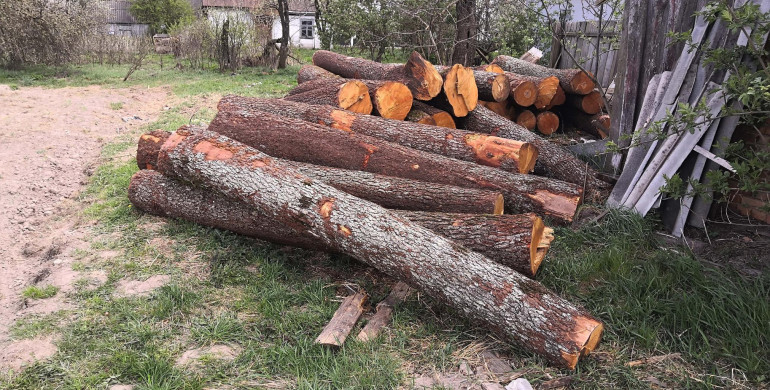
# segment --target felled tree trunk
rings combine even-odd
[[[551,135],[559,129],[560,121],[559,116],[554,113],[550,111],[542,111],[537,113],[536,118],[536,127],[538,131],[545,135]]]
[[[285,97],[288,100],[311,104],[328,105],[363,114],[371,114],[373,108],[369,93],[369,88],[363,83],[356,80],[346,81],[342,83],[337,83],[336,80],[324,80],[326,85],[321,87],[308,90]],[[307,85],[306,82],[301,85]]]
[[[209,133],[195,133],[182,130],[173,135],[163,146],[159,159],[159,169],[162,173],[190,182],[199,183],[203,188],[220,193],[268,215],[275,225],[285,225],[299,232],[314,235],[319,241],[413,286],[461,311],[472,320],[482,322],[508,339],[562,367],[574,368],[581,356],[591,352],[597,344],[604,326],[589,314],[550,291],[541,284],[513,271],[378,206],[304,177],[295,171],[274,166],[270,156],[224,137]]]
[[[486,101],[492,101],[501,102],[507,99],[511,91],[511,87],[509,81],[506,76],[498,73],[475,70],[471,69],[475,80],[478,93],[478,99]],[[441,74],[441,69],[447,67],[439,67],[437,66]]]
[[[604,114],[600,114],[590,115],[585,113],[580,110],[567,106],[563,106],[560,110],[565,117],[569,118],[568,123],[576,129],[585,133],[590,134],[601,139],[605,139],[608,135],[611,123],[610,115]]]
[[[527,276],[534,277],[554,238],[552,229],[544,225],[541,219],[534,214],[504,215],[499,216],[421,212],[403,212],[399,214],[446,237],[458,242],[462,242],[464,246],[480,253]]]
[[[538,162],[534,171],[550,177],[576,184],[581,187],[585,186],[586,196],[590,199],[600,203],[605,199],[610,188],[610,184],[599,179],[598,173],[561,146],[551,143],[534,133],[506,119],[483,107],[479,107],[463,120],[464,128],[472,131],[489,132],[500,137],[529,142],[535,145],[539,149]]]
[[[528,81],[534,84],[537,90],[537,94],[532,105],[541,110],[550,105],[558,91],[559,83],[558,78],[552,76],[546,77],[538,77],[526,75],[519,75],[509,72],[504,73],[511,79],[515,76],[517,80],[520,80],[521,82]],[[521,106],[527,106],[529,105],[519,104]]]
[[[479,97],[475,76],[472,69],[456,64],[451,67],[436,66],[437,70],[444,79],[442,93],[433,100],[445,103],[451,113],[456,117],[464,117],[477,106]]]
[[[563,105],[566,101],[566,94],[561,86],[557,86],[557,91],[556,93],[549,104],[546,108],[546,110],[550,110],[551,108]]]
[[[421,57],[417,52],[413,52],[406,64],[384,64],[356,57],[349,57],[339,54],[323,50],[314,52],[313,63],[318,66],[342,77],[353,79],[382,80],[400,81],[409,87],[415,99],[422,100],[429,100],[437,96],[441,91],[443,84],[443,79],[438,73],[430,62]]]
[[[286,160],[282,160],[283,164],[313,179],[321,181],[350,194],[375,203],[386,208],[419,211],[452,212],[488,214],[498,215],[504,212],[504,198],[500,192],[425,182],[364,172],[316,165]],[[171,133],[164,132],[158,137],[144,137],[151,134],[146,134],[140,137],[137,158],[140,169],[154,169],[157,165],[157,157],[162,145]]]
[[[499,115],[512,120],[515,116],[515,108],[506,101],[502,102],[490,102],[480,101],[479,104],[496,113]]]
[[[475,67],[472,69],[483,71],[496,73],[503,74],[505,71],[499,66],[495,64],[486,64],[488,65],[483,65]]]
[[[443,110],[434,107],[419,101],[414,101],[410,112],[406,119],[408,121],[422,124],[431,125],[455,129],[456,125],[455,121],[451,114]]]
[[[279,115],[326,125],[336,129],[353,132],[400,144],[410,148],[489,166],[497,167],[511,172],[526,173],[531,171],[537,158],[537,150],[526,144],[466,131],[441,127],[420,125],[407,122],[389,120],[372,116],[358,115],[328,107],[305,105],[273,99],[267,99],[227,96],[221,100],[218,106],[219,112],[218,116],[227,114],[237,118],[245,113],[254,115],[258,112],[278,113]],[[215,120],[212,124],[212,130],[218,130],[214,123],[220,123]]]
[[[566,97],[566,104],[583,112],[591,115],[600,113],[603,107],[603,100],[600,92],[595,90],[585,95],[570,95]]]
[[[503,170],[420,151],[364,135],[318,125],[287,117],[282,117],[253,110],[226,108],[220,101],[220,111],[211,123],[209,129],[250,145],[279,158],[346,169],[359,170],[386,175],[463,187],[496,190],[504,194],[506,210],[510,212],[534,212],[540,215],[550,216],[560,223],[569,223],[574,216],[582,194],[577,185],[536,176],[510,173]],[[473,138],[470,142],[478,142],[482,138]]]
[[[533,79],[508,72],[505,74],[509,81],[511,90],[510,97],[513,102],[519,106],[526,107],[533,105],[537,102],[539,86],[540,79]]]
[[[411,108],[413,100],[412,94],[406,85],[395,81],[371,80],[355,80],[364,84],[368,89],[370,100],[373,107],[372,114],[390,119],[401,120],[405,119]],[[309,80],[299,85],[288,92],[288,96],[307,93],[319,89],[327,89],[342,85],[351,81],[341,78],[321,78],[316,80]],[[308,103],[314,104],[316,102],[310,101]]]
[[[560,84],[566,93],[583,95],[589,93],[596,87],[591,75],[578,69],[557,69],[549,68],[518,59],[510,56],[500,55],[492,62],[506,71],[524,75],[528,75],[542,78],[552,76],[556,76],[559,80]]]
[[[275,226],[268,215],[251,209],[242,202],[230,199],[216,192],[212,192],[165,176],[156,171],[144,170],[133,175],[129,189],[129,199],[136,208],[155,215],[183,219],[203,225],[232,231],[244,235],[280,244],[338,253],[338,248],[324,246],[313,236],[299,233],[288,226]],[[531,214],[502,216],[392,210],[395,215],[415,221],[421,225],[466,247],[474,250],[501,264],[520,268],[524,275],[533,276],[542,262],[553,238],[550,228],[544,226],[541,233],[537,217],[529,218]],[[517,227],[518,222],[523,226]]]
[[[342,77],[337,75],[322,68],[311,64],[309,64],[301,67],[298,72],[297,79],[297,83],[300,84],[310,81],[320,79],[342,79]]]
[[[516,114],[515,122],[519,125],[529,130],[534,130],[536,127],[537,119],[534,113],[530,110],[526,109],[522,109]]]

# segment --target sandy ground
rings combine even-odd
[[[124,133],[135,134],[138,129],[157,118],[173,95],[166,89],[154,88],[105,89],[100,87],[50,89],[26,88],[11,90],[8,86],[0,85],[0,195],[0,368],[18,368],[31,360],[46,358],[56,352],[55,341],[51,337],[18,341],[10,340],[8,330],[15,320],[25,315],[51,313],[68,307],[66,296],[75,281],[86,278],[96,284],[105,282],[106,276],[103,272],[81,273],[72,270],[72,251],[78,248],[87,248],[87,227],[77,224],[79,207],[73,199],[82,189],[89,175],[96,166],[103,145]],[[22,290],[31,285],[55,285],[61,289],[55,297],[41,300],[30,300],[22,298]],[[123,103],[121,108],[111,107],[111,103]]]

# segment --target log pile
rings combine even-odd
[[[457,65],[449,67],[435,66],[414,52],[406,64],[383,64],[318,50],[313,65],[303,67],[298,73],[298,86],[282,99],[227,96],[220,101],[217,114],[207,128],[184,126],[174,133],[156,131],[140,136],[136,158],[140,170],[131,180],[128,197],[136,208],[155,215],[182,219],[279,244],[345,254],[374,267],[399,281],[392,294],[377,306],[377,313],[356,338],[365,342],[380,333],[397,304],[408,297],[409,286],[448,304],[511,341],[561,367],[574,368],[581,357],[590,353],[597,345],[604,326],[583,309],[566,301],[532,279],[543,264],[554,237],[553,224],[571,224],[586,193],[593,198],[606,195],[608,184],[600,181],[599,175],[560,146],[519,125],[546,128],[545,122],[559,122],[559,113],[532,107],[537,98],[536,78],[557,80],[554,96],[563,88],[565,104],[580,84],[561,87],[571,73],[544,75],[513,75],[496,66],[472,69]],[[347,298],[316,343],[337,347],[342,345],[365,310],[366,295],[362,291]],[[585,118],[579,119],[590,124],[600,120],[570,105]],[[497,114],[490,108],[502,106],[508,111]],[[520,101],[531,102],[525,107],[514,106]]]

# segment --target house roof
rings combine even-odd
[[[316,13],[315,5],[313,0],[289,0],[289,11],[299,13]]]
[[[247,8],[251,9],[262,8],[264,4],[264,2],[260,0],[202,0],[202,7],[213,7],[236,8]]]

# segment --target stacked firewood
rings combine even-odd
[[[207,128],[185,126],[173,133],[156,131],[140,136],[137,159],[141,171],[132,178],[128,198],[139,209],[157,215],[179,218],[281,244],[346,254],[368,264],[410,286],[447,303],[505,337],[563,367],[574,368],[580,358],[595,349],[604,326],[583,309],[571,304],[532,279],[541,265],[555,235],[543,220],[565,225],[572,221],[585,194],[601,197],[609,189],[597,173],[563,149],[514,122],[478,104],[479,98],[500,103],[515,94],[509,74],[462,67],[437,67],[414,52],[406,64],[384,64],[319,50],[314,56],[314,65],[303,67],[298,74],[299,84],[283,100],[226,96],[219,102],[217,114]],[[362,311],[365,295],[357,294],[349,298],[319,339],[338,346],[348,334],[337,327],[351,328]],[[377,308],[389,314],[408,289],[403,284]],[[372,321],[357,338],[364,341],[377,335]],[[564,71],[570,94],[577,89]],[[382,314],[375,322],[381,325],[388,314]]]

